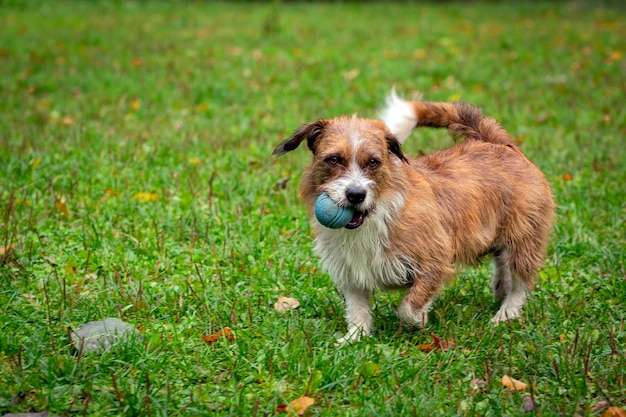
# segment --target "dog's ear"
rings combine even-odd
[[[408,161],[402,151],[400,141],[392,134],[386,134],[385,138],[387,142],[388,148],[391,153],[395,155],[401,160],[408,163]]]
[[[273,152],[274,155],[282,155],[297,148],[305,138],[308,146],[311,151],[315,152],[315,145],[329,121],[323,119],[304,125],[299,129],[290,137],[276,147]]]

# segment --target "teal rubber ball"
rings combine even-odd
[[[325,192],[317,198],[314,209],[317,220],[324,226],[334,229],[342,228],[348,224],[352,219],[354,215],[354,211],[350,208],[337,205]]]

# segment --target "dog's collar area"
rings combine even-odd
[[[354,210],[354,214],[352,218],[345,227],[345,228],[350,229],[355,229],[361,226],[364,222],[366,216],[367,216],[368,212],[363,212],[356,210]]]

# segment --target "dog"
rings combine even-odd
[[[338,342],[351,342],[371,334],[373,324],[369,297],[373,290],[402,289],[406,291],[397,312],[401,321],[420,328],[426,325],[429,311],[434,298],[451,278],[456,265],[470,265],[479,262],[486,255],[493,255],[494,271],[491,284],[494,294],[502,303],[492,322],[497,323],[520,317],[528,292],[533,289],[535,277],[545,258],[554,217],[555,203],[548,183],[542,172],[525,157],[506,131],[493,118],[485,117],[479,108],[463,102],[408,101],[400,98],[393,89],[378,120],[344,116],[331,119],[321,119],[304,125],[276,147],[273,153],[278,156],[294,150],[305,140],[312,153],[312,161],[303,173],[299,193],[315,222],[315,251],[345,299],[347,332]],[[456,139],[465,139],[451,147],[423,157],[413,158],[404,154],[402,144],[414,128],[421,126],[447,128]],[[312,214],[316,198],[326,192],[337,205],[351,208],[355,213],[345,228],[333,229],[322,226]]]

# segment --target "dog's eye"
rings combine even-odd
[[[379,167],[380,163],[380,161],[374,158],[373,158],[368,161],[367,166],[371,169],[375,169]]]
[[[325,159],[325,161],[326,163],[332,167],[333,167],[337,166],[340,162],[340,159],[336,156],[331,156]]]

